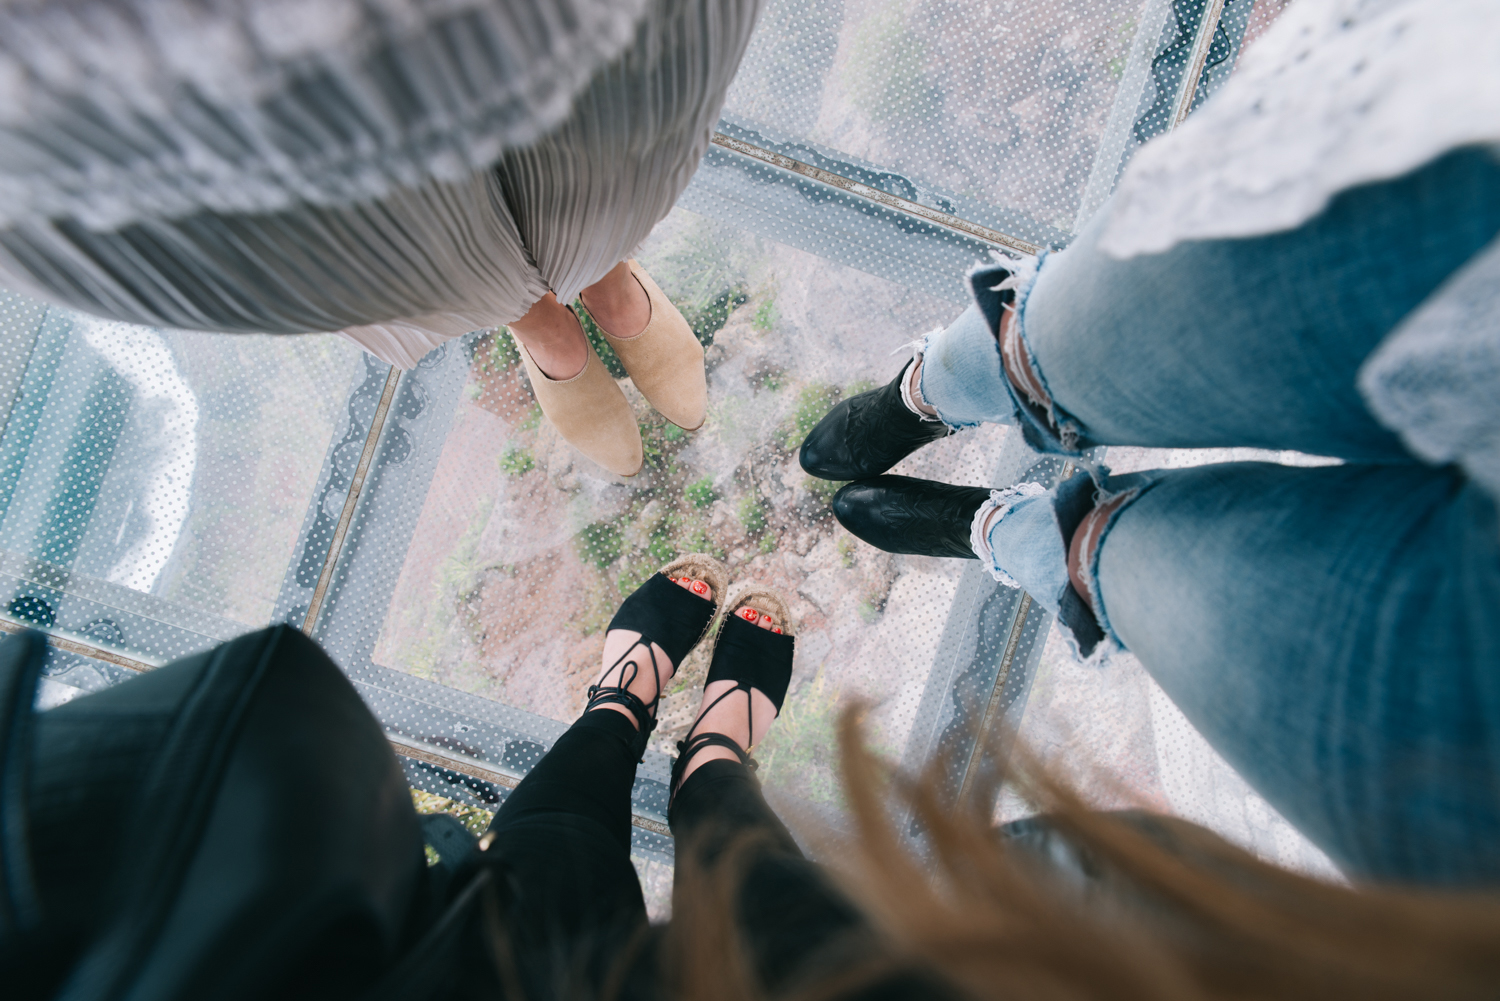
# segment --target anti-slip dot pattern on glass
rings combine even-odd
[[[448,343],[402,374],[333,337],[221,337],[107,324],[11,296],[0,299],[0,586],[7,619],[155,664],[274,620],[301,626],[321,596],[314,635],[349,675],[396,743],[413,787],[470,811],[492,811],[577,714],[598,671],[603,628],[623,595],[678,551],[721,555],[737,578],[781,587],[799,621],[798,663],[784,713],[757,753],[771,800],[806,817],[840,823],[833,729],[841,708],[864,699],[874,746],[912,771],[940,759],[950,795],[989,763],[973,738],[982,725],[1019,735],[1106,805],[1112,789],[1205,823],[1273,858],[1316,870],[1319,858],[1195,736],[1137,666],[1077,664],[1038,607],[972,562],[884,555],[839,529],[827,506],[836,485],[807,478],[795,460],[797,443],[832,404],[899,372],[907,342],[952,319],[968,300],[962,274],[994,245],[715,146],[679,204],[639,254],[708,347],[710,421],[691,435],[664,422],[628,384],[647,450],[647,468],[630,481],[606,475],[563,443],[537,409],[507,334],[482,330]],[[1164,127],[1206,0],[891,0],[772,0],[718,126],[722,134],[1042,247],[1060,247],[1107,195],[1133,145]],[[670,746],[692,721],[707,663],[699,652],[678,672],[634,792],[633,854],[657,917],[669,901],[671,842],[663,831]],[[987,426],[923,448],[894,471],[976,486],[1055,481],[1063,463],[1038,457],[1009,429]],[[40,701],[46,707],[130,676],[123,666],[52,649]],[[1251,0],[1228,0],[1198,99],[1232,67]],[[335,545],[373,425],[379,434],[347,534]],[[335,549],[327,593],[317,590]]]
[[[0,409],[6,416],[0,443],[0,593],[8,619],[47,627],[153,663],[183,655],[269,621],[327,443],[342,412],[360,353],[332,337],[207,336],[108,322],[6,293],[0,295]]]
[[[1232,72],[1254,0],[1226,0],[1208,42],[1201,80],[1191,75],[1209,0],[978,0],[770,0],[730,94],[721,130],[758,132],[771,145],[806,145],[850,164],[844,175],[888,192],[1044,246],[1059,247],[1103,204],[1133,148],[1170,128],[1186,87],[1190,108],[1202,103]]]
[[[990,0],[978,4],[942,0],[770,0],[729,96],[728,109],[735,117],[787,138],[809,140],[916,179],[933,190],[1025,215],[1043,225],[1070,232],[1118,97],[1133,115],[1143,83],[1126,69],[1154,56],[1163,5],[1155,0]],[[1144,51],[1132,50],[1138,32],[1145,31]],[[1120,150],[1112,150],[1116,162],[1105,165],[1112,181]],[[1121,94],[1122,79],[1134,87]]]
[[[639,257],[707,344],[710,414],[702,430],[686,433],[657,416],[626,382],[645,441],[646,467],[630,480],[611,476],[572,449],[540,414],[507,333],[479,332],[403,378],[398,396],[418,388],[427,407],[409,417],[394,409],[315,635],[341,658],[369,658],[371,686],[390,686],[393,671],[548,720],[531,739],[476,724],[467,732],[410,719],[408,737],[522,771],[585,704],[585,689],[598,675],[605,627],[623,597],[676,553],[705,551],[723,558],[736,579],[782,588],[798,620],[798,662],[786,711],[758,753],[767,784],[812,804],[836,800],[831,734],[838,710],[856,698],[873,700],[872,733],[885,747],[905,746],[965,564],[890,555],[860,543],[837,526],[827,505],[838,484],[807,477],[795,457],[802,438],[836,401],[892,379],[905,363],[909,341],[956,316],[959,306],[680,210],[655,230]],[[969,484],[992,483],[1000,455],[1016,436],[996,427],[961,434],[924,450],[897,470]],[[654,749],[669,750],[695,716],[707,653],[699,651],[683,666],[663,702]],[[607,365],[619,366],[606,344],[596,338]]]

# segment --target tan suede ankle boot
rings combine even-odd
[[[628,267],[647,295],[651,305],[651,317],[645,329],[634,337],[618,338],[601,329],[640,392],[654,408],[671,422],[687,430],[698,430],[706,418],[706,378],[703,349],[683,316],[635,260],[629,260]]]
[[[584,368],[579,374],[565,381],[552,380],[541,371],[524,345],[512,334],[526,370],[537,404],[562,437],[595,463],[614,474],[629,477],[639,472],[643,462],[643,449],[638,425],[632,407],[590,344]]]

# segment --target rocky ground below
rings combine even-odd
[[[873,700],[873,737],[899,752],[962,568],[958,562],[891,556],[861,543],[838,527],[827,505],[838,484],[807,477],[795,457],[802,438],[836,401],[889,380],[903,365],[902,345],[956,314],[956,307],[786,248],[765,245],[676,212],[642,258],[698,327],[709,326],[710,416],[692,435],[663,421],[624,378],[621,383],[637,412],[647,453],[646,468],[630,480],[608,476],[561,440],[537,410],[506,334],[496,333],[477,351],[470,384],[446,444],[375,656],[379,662],[563,721],[575,717],[598,670],[605,626],[622,597],[678,552],[705,551],[725,560],[736,580],[770,584],[787,594],[798,625],[798,656],[791,697],[780,721],[758,753],[767,781],[813,803],[834,799],[833,728],[839,709],[855,699]],[[911,459],[900,471],[969,483],[986,483],[1000,436],[982,431],[939,442]],[[656,745],[669,750],[695,717],[707,657],[700,650],[681,667],[663,703]],[[702,276],[705,261],[720,277],[694,297],[691,279]]]

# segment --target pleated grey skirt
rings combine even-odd
[[[330,203],[324,198],[296,201],[274,212],[230,212],[206,209],[95,229],[62,212],[0,228],[0,282],[97,315],[152,326],[228,332],[340,332],[377,356],[404,369],[449,337],[517,320],[549,290],[565,303],[629,256],[674,203],[699,164],[754,23],[760,0],[647,0],[631,40],[578,90],[562,123],[527,144],[503,149],[491,166],[453,172],[457,178],[417,177],[412,184],[387,185],[378,197]],[[315,106],[325,125],[340,96],[330,83],[331,93],[305,88],[289,97]],[[359,130],[359,108],[349,103],[350,131]]]

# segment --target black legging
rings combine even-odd
[[[638,761],[630,749],[637,731],[624,714],[601,708],[584,714],[555,744],[504,802],[489,828],[496,836],[488,853],[503,860],[508,884],[503,919],[523,990],[528,999],[597,995],[614,976],[630,972],[620,991],[626,997],[658,996],[655,957],[660,936],[649,929],[641,889],[630,857],[631,793]],[[755,836],[738,893],[738,921],[761,985],[773,994],[789,989],[805,976],[824,973],[868,955],[874,938],[859,912],[833,888],[818,866],[807,860],[764,799],[749,769],[737,761],[713,760],[699,767],[681,786],[669,816],[680,861],[691,848],[698,859],[710,864],[732,837]]]

